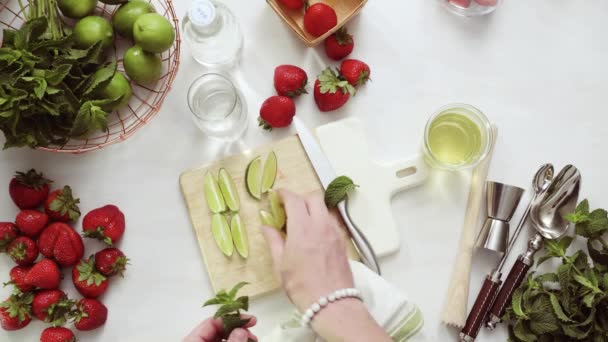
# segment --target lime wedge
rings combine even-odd
[[[224,215],[218,214],[214,214],[212,218],[212,232],[216,243],[219,249],[228,257],[232,256],[234,249],[230,228],[226,219]]]
[[[277,158],[275,153],[271,152],[267,157],[265,162],[263,171],[262,175],[261,190],[262,193],[265,193],[270,190],[273,186],[276,179],[277,171]]]
[[[271,208],[272,214],[274,218],[275,223],[275,227],[280,230],[282,230],[286,223],[286,215],[283,203],[281,197],[277,191],[269,191],[269,197]]]
[[[239,214],[235,214],[232,218],[231,223],[231,231],[234,244],[239,255],[240,255],[244,258],[247,258],[249,254],[249,249],[247,232],[244,223]]]
[[[219,187],[213,175],[209,172],[207,172],[204,178],[204,191],[208,206],[212,213],[220,213],[226,211],[226,205],[224,199],[222,195]]]
[[[274,217],[273,218],[272,214],[264,210],[260,210],[259,213],[262,224],[267,226],[276,228]]]
[[[258,200],[262,199],[261,198],[261,185],[260,181],[261,167],[261,157],[258,156],[249,163],[246,170],[246,186],[248,191],[251,196]]]
[[[240,201],[238,193],[233,179],[226,169],[221,168],[219,172],[218,179],[219,186],[224,199],[226,204],[231,211],[238,211],[240,208]]]

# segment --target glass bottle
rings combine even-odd
[[[234,15],[229,8],[220,2],[213,0],[194,0],[183,22],[183,29],[185,41],[188,45],[195,60],[202,65],[209,67],[228,68],[237,64],[240,58],[243,44],[243,35],[239,24]]]

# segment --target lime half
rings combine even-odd
[[[265,162],[263,171],[262,175],[261,188],[261,193],[265,193],[270,190],[273,186],[276,179],[277,171],[277,158],[275,153],[271,152],[267,157]]]
[[[251,196],[258,200],[262,199],[261,198],[261,166],[262,160],[261,162],[261,157],[258,156],[249,163],[246,170],[246,186],[248,191]]]
[[[259,213],[262,224],[271,227],[276,228],[275,222],[274,218],[272,214],[264,210],[260,210]]]
[[[286,223],[286,215],[283,203],[281,197],[277,191],[269,191],[269,197],[271,208],[272,214],[274,218],[275,226],[277,229],[282,230]]]
[[[214,214],[212,218],[212,232],[216,243],[218,247],[222,252],[224,254],[229,257],[232,256],[234,249],[232,237],[230,228],[226,219],[223,215],[219,214]]]
[[[237,251],[243,258],[247,258],[249,254],[248,238],[246,229],[245,224],[238,213],[232,217],[231,224],[231,228],[232,238]]]
[[[204,178],[204,192],[207,203],[210,210],[214,213],[220,213],[226,211],[226,205],[223,197],[219,187],[212,173],[207,172]]]
[[[219,186],[225,202],[228,207],[231,211],[238,211],[240,208],[240,201],[238,193],[233,179],[226,169],[221,168],[219,172],[218,180]]]

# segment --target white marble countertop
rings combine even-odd
[[[326,114],[319,113],[310,95],[297,100],[298,114],[312,127],[348,116],[357,116],[366,123],[373,151],[379,159],[390,160],[418,153],[426,118],[437,108],[451,102],[468,102],[483,110],[499,128],[499,138],[490,171],[490,179],[527,187],[536,168],[546,161],[560,167],[569,162],[579,166],[583,175],[583,194],[597,206],[608,206],[605,191],[608,187],[608,116],[606,109],[608,82],[607,2],[602,0],[538,1],[507,1],[491,16],[471,20],[451,15],[432,0],[370,1],[361,14],[348,25],[358,44],[352,56],[366,61],[371,66],[373,81],[340,111]],[[200,306],[212,293],[178,185],[180,172],[218,158],[295,133],[292,128],[267,134],[255,126],[261,101],[273,94],[272,77],[275,66],[286,63],[302,66],[312,77],[330,63],[321,48],[307,49],[263,1],[225,0],[240,20],[246,38],[242,63],[233,73],[248,102],[250,128],[240,143],[229,146],[209,140],[193,125],[186,101],[187,88],[194,78],[206,72],[191,59],[187,45],[182,49],[182,62],[173,89],[157,117],[127,142],[83,155],[60,155],[22,149],[0,152],[0,183],[7,184],[14,171],[37,168],[60,184],[70,184],[81,199],[83,213],[110,202],[119,206],[127,216],[127,231],[121,247],[133,261],[125,278],[114,282],[103,300],[109,309],[109,320],[101,330],[78,334],[80,341],[176,341],[188,333],[193,326],[212,312]],[[393,203],[395,219],[401,230],[402,250],[381,261],[386,278],[400,287],[423,309],[427,323],[416,341],[454,341],[457,332],[440,325],[439,316],[461,230],[468,187],[466,175],[435,173],[426,185],[397,196]],[[253,301],[251,311],[261,319],[255,332],[262,335],[289,310],[284,296],[278,293]],[[36,341],[44,324],[35,321],[26,330],[10,333],[0,331],[1,341]],[[485,258],[475,262],[471,282],[471,301],[493,262]],[[0,210],[1,220],[12,220],[16,211],[5,191]],[[0,256],[0,280],[5,281],[12,263],[6,256]],[[483,335],[479,340],[507,340],[505,330]],[[190,1],[174,0],[178,15],[182,18]],[[63,283],[74,294],[68,275]],[[101,246],[88,241],[90,248]],[[5,298],[9,289],[0,289]]]

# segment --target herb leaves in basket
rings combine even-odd
[[[29,2],[27,20],[19,30],[4,29],[3,40],[0,50],[0,127],[6,138],[5,148],[27,146],[32,147],[65,144],[70,138],[84,136],[95,130],[107,130],[107,109],[112,108],[121,101],[122,97],[109,99],[99,95],[102,89],[110,83],[116,71],[116,62],[107,63],[101,42],[97,43],[85,50],[72,48],[73,41],[68,28],[64,24],[59,14],[54,0],[33,0]]]
[[[576,224],[576,238],[564,237],[556,241],[545,241],[546,255],[538,260],[539,265],[554,257],[562,260],[554,271],[542,274],[530,274],[521,287],[514,292],[511,304],[504,318],[509,321],[509,340],[514,342],[551,341],[573,341],[580,340],[598,342],[608,341],[608,241],[604,238],[608,230],[608,215],[605,209],[590,210],[588,201],[584,200],[577,207],[575,213],[565,216],[569,221]],[[586,241],[588,253],[581,249],[570,255],[566,252],[573,241]]]

